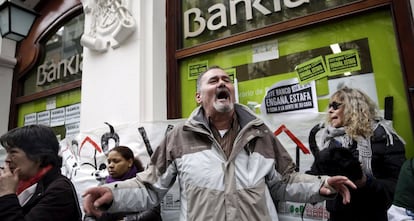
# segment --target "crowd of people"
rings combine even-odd
[[[83,194],[83,218],[74,187],[68,178],[60,174],[61,160],[59,156],[59,143],[51,128],[39,125],[32,125],[14,129],[0,137],[0,142],[7,152],[5,163],[0,169],[0,220],[157,220],[161,220],[160,202],[176,180],[180,187],[180,220],[248,221],[255,220],[279,220],[275,202],[284,201],[311,203],[326,201],[331,221],[350,220],[413,220],[413,161],[405,160],[405,144],[389,123],[378,116],[378,109],[374,102],[360,90],[344,87],[331,95],[325,126],[322,133],[321,149],[308,173],[296,172],[294,162],[287,151],[264,122],[248,108],[235,102],[235,91],[233,83],[225,71],[219,67],[212,67],[198,76],[195,98],[198,106],[184,123],[174,127],[157,147],[145,169],[129,147],[118,146],[109,151],[107,156],[108,174],[105,184],[87,189]],[[332,155],[343,159],[343,171],[331,171],[322,169],[332,162]]]

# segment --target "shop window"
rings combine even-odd
[[[45,52],[37,67],[32,69],[25,80],[24,83],[23,95],[25,96],[52,88],[61,86],[61,85],[72,81],[81,79],[82,75],[82,68],[83,48],[80,44],[80,37],[82,36],[84,28],[84,16],[83,14],[74,18],[65,24],[54,33],[44,44]]]
[[[235,1],[221,0],[188,0],[182,1],[183,23],[183,48],[189,47],[238,34],[242,32],[245,32],[265,27],[269,25],[275,24],[327,10],[355,2],[360,0],[338,0],[320,1],[298,0],[293,1],[289,0],[264,0],[260,1],[244,0]]]
[[[52,127],[57,135],[62,139],[69,135],[75,134],[79,132],[80,114],[81,88],[77,87],[73,88],[73,86],[68,90],[63,88],[72,82],[79,82],[82,77],[82,70],[83,48],[80,43],[80,39],[83,33],[84,27],[84,15],[80,14],[59,27],[56,32],[52,34],[46,39],[41,41],[41,44],[44,49],[36,64],[24,77],[21,93],[20,97],[34,97],[26,102],[19,103],[17,110],[17,126],[36,124],[43,124]],[[57,89],[58,93],[53,92]]]
[[[344,84],[362,89],[378,104],[382,111],[385,107],[385,99],[391,96],[394,102],[393,117],[393,125],[409,146],[414,145],[410,121],[410,114],[399,55],[394,25],[391,13],[387,8],[354,16],[324,24],[310,26],[305,29],[273,35],[258,41],[250,42],[205,53],[181,59],[178,63],[179,67],[182,103],[181,108],[183,117],[188,117],[197,104],[194,97],[187,95],[196,93],[196,78],[200,72],[212,65],[218,65],[225,69],[236,78],[238,102],[247,105],[259,114],[290,112],[306,107],[306,103],[301,103],[297,106],[288,100],[276,100],[282,104],[275,108],[266,110],[264,99],[268,90],[278,83],[289,81],[298,81],[298,67],[307,63],[312,65],[320,61],[331,68],[327,76],[312,82],[316,95],[316,102],[310,104],[315,112],[326,112],[329,96],[336,90],[339,85]],[[344,71],[337,70],[339,63],[329,63],[329,58],[340,58],[340,56],[350,58],[347,62],[353,61],[354,65],[346,67]],[[343,61],[340,65],[345,66]]]

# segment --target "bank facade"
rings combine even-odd
[[[46,124],[52,126],[61,139],[84,132],[106,127],[105,121],[115,126],[135,122],[166,122],[187,117],[196,106],[194,99],[196,76],[211,65],[218,65],[227,70],[237,85],[238,102],[247,105],[259,114],[269,119],[275,129],[286,124],[294,132],[302,129],[280,119],[283,114],[297,114],[299,119],[308,112],[321,113],[326,110],[329,95],[342,84],[363,89],[371,96],[407,143],[407,156],[414,156],[413,141],[414,113],[414,41],[413,2],[409,0],[331,0],[327,1],[307,0],[167,0],[148,1],[120,0],[111,1],[75,0],[34,0],[25,2],[26,6],[36,11],[38,15],[27,37],[19,42],[3,38],[0,44],[0,132],[19,126],[31,124]],[[301,140],[306,142],[306,132]]]

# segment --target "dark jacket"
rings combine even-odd
[[[371,137],[372,159],[371,164],[373,173],[373,177],[368,177],[366,186],[351,191],[351,202],[346,205],[342,204],[342,198],[340,195],[334,200],[327,201],[327,209],[330,213],[330,220],[335,221],[387,221],[387,209],[391,206],[398,177],[401,166],[405,160],[405,147],[401,140],[399,140],[397,136],[393,134],[393,138],[394,142],[393,146],[389,145],[387,146],[390,142],[384,128],[380,126],[374,131],[374,135]]]
[[[113,213],[103,212],[101,217],[97,218],[92,216],[88,217],[85,217],[84,221],[114,221],[118,220],[135,221],[162,221],[162,218],[160,214],[160,205],[156,206],[156,207],[145,210],[141,212],[137,212],[125,213],[126,212]],[[138,168],[134,166],[132,172],[127,172],[121,180],[132,178],[136,176],[137,169]],[[113,180],[109,180],[109,182],[107,178],[106,182],[109,183],[114,182]],[[137,170],[140,172],[142,171]]]
[[[22,207],[20,205],[16,194],[10,194],[0,197],[0,221],[14,221],[23,220],[30,221],[28,220],[37,221],[80,221],[82,214],[78,202],[76,192],[70,180],[66,177],[60,174],[60,169],[57,168],[50,171],[39,181],[34,194],[28,202]]]
[[[133,213],[129,214],[123,213],[107,213],[105,212],[101,217],[94,219],[97,221],[114,221],[118,220],[139,221],[162,221],[162,219],[160,213],[160,204],[159,206],[143,211],[139,213]]]
[[[394,198],[393,204],[397,206],[405,208],[411,211],[414,211],[414,158],[411,158],[404,163],[401,169],[398,182],[396,188],[396,192]]]

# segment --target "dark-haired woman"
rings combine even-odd
[[[52,129],[46,126],[38,125],[31,125],[11,130],[0,137],[0,144],[6,149],[7,153],[5,160],[5,164],[0,167],[0,220],[4,221],[31,220],[53,221],[57,220],[62,221],[76,221],[81,220],[82,214],[78,202],[76,192],[70,180],[61,174],[61,159],[58,155],[59,145],[57,138]]]
[[[117,146],[109,151],[107,160],[108,164],[108,171],[109,175],[106,179],[106,183],[110,183],[118,181],[127,180],[125,179],[135,178],[137,173],[143,171],[144,169],[141,162],[136,158],[134,156],[133,151],[129,148],[125,146]],[[117,214],[103,212],[99,218],[96,218],[97,221],[124,220],[145,221],[161,221],[160,208],[158,205],[157,207],[140,212],[127,214],[125,213],[115,213]]]

